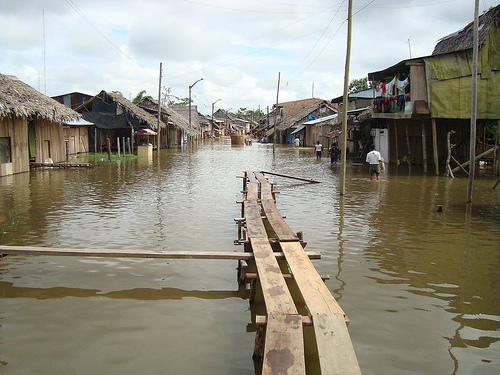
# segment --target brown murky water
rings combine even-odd
[[[240,217],[241,179],[236,178],[246,169],[270,171],[317,179],[322,184],[310,184],[269,176],[280,192],[276,202],[293,230],[304,232],[308,250],[321,251],[323,258],[314,262],[320,274],[330,274],[327,285],[351,320],[350,332],[363,374],[499,374],[500,366],[500,189],[492,190],[494,179],[476,180],[473,209],[469,215],[465,210],[466,179],[425,176],[419,170],[390,167],[379,182],[369,181],[365,164],[349,162],[346,197],[338,197],[339,166],[332,166],[326,158],[317,163],[312,150],[277,147],[274,159],[271,144],[236,147],[216,142],[191,150],[165,150],[159,159],[96,163],[96,168],[73,170],[42,170],[0,179],[0,244],[88,248],[112,248],[170,250],[242,251],[232,243],[238,233],[233,218]],[[254,374],[252,355],[254,334],[245,331],[250,319],[247,301],[237,293],[235,261],[218,261],[9,256],[0,260],[0,373],[11,374]],[[436,213],[436,205],[443,205],[443,213]]]

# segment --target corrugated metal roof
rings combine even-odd
[[[322,117],[318,119],[311,120],[303,123],[305,125],[309,125],[316,124],[330,120],[335,118],[339,115],[338,114],[335,114],[323,117]]]

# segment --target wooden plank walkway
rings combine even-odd
[[[308,370],[308,361],[315,362],[307,357],[306,338],[303,326],[312,326],[319,369],[322,375],[338,374],[357,375],[361,373],[347,328],[345,314],[324,283],[322,278],[316,271],[310,259],[320,259],[320,253],[304,251],[301,236],[295,234],[287,224],[276,206],[273,188],[262,172],[251,172],[245,172],[244,183],[245,199],[242,203],[242,218],[235,219],[238,224],[239,231],[244,230],[244,236],[235,242],[245,244],[245,252],[183,251],[164,251],[121,249],[82,249],[0,245],[0,254],[50,255],[61,256],[135,258],[192,259],[219,259],[238,260],[240,263],[238,279],[241,284],[245,284],[249,281],[254,289],[260,285],[265,306],[265,316],[255,316],[257,331],[255,352],[261,359],[262,374],[289,374],[306,375]],[[247,275],[246,270],[240,265],[252,262],[256,270]],[[295,284],[293,294],[289,286]]]
[[[244,213],[248,237],[255,259],[258,277],[261,283],[267,315],[263,359],[262,374],[278,374],[305,373],[305,357],[303,345],[297,342],[303,340],[303,336],[297,332],[305,322],[312,322],[321,374],[361,374],[346,323],[347,318],[315,269],[298,238],[286,223],[276,206],[271,185],[261,172],[247,171],[245,177],[247,182],[246,197],[244,204]],[[263,237],[264,219],[268,222],[286,259],[287,266],[300,291],[300,296],[306,305],[309,316],[299,316],[290,306],[296,302],[290,302],[287,285],[275,258],[268,252],[272,251],[268,238]],[[269,366],[278,351],[283,358],[286,346],[289,359],[294,358],[293,363],[286,361],[286,371],[283,367]],[[258,205],[258,197],[260,198],[261,211]],[[279,290],[277,297],[273,292]],[[277,275],[278,270],[282,276]]]

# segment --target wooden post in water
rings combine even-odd
[[[395,121],[393,122],[394,126],[395,138],[396,162],[398,166],[399,164],[399,157],[398,140],[397,123],[397,121]]]
[[[423,161],[423,165],[424,173],[428,174],[427,173],[427,151],[426,138],[425,125],[425,121],[422,121],[422,145]]]
[[[405,129],[407,148],[407,162],[409,167],[411,168],[411,159],[412,161],[411,146],[409,136],[408,125],[407,121],[405,121]]]
[[[279,100],[279,95],[280,77],[280,73],[279,71],[278,78],[277,92],[276,107],[276,112],[274,124],[273,146],[273,155],[275,154],[276,136],[276,135],[277,115],[279,110],[278,106]]]
[[[161,146],[161,92],[162,72],[162,62],[160,62],[159,79],[158,100],[158,112],[157,117],[158,115],[157,127],[158,125],[157,134],[157,140],[158,146],[157,144],[158,156]]]
[[[130,137],[127,138],[128,146],[128,153],[131,154],[132,154],[131,150],[131,146]]]
[[[107,139],[107,149],[108,157],[108,161],[111,161],[111,144],[109,136]]]
[[[475,173],[475,157],[476,135],[477,100],[477,88],[478,56],[478,34],[479,0],[475,0],[473,35],[473,52],[472,75],[472,80],[471,95],[472,95],[471,106],[470,141],[470,162],[467,195],[467,202],[468,204],[472,203],[473,182]]]
[[[347,43],[345,69],[344,82],[343,101],[342,140],[341,155],[340,188],[340,195],[345,195],[345,188],[347,149],[346,151],[347,141],[347,120],[348,104],[349,102],[348,97],[349,75],[350,62],[352,30],[352,0],[349,0],[348,7],[348,20]]]
[[[433,148],[433,154],[435,170],[435,174],[439,176],[439,160],[438,156],[437,135],[436,122],[435,118],[432,118],[431,121],[432,128]]]
[[[448,177],[454,178],[454,176],[452,170],[450,166],[451,152],[451,132],[448,132],[447,135],[447,145],[448,151],[446,163],[446,173]]]
[[[120,147],[120,139],[118,136],[117,141],[117,146],[118,158],[122,157],[121,156]]]
[[[126,150],[125,143],[126,143],[125,141],[125,137],[122,137],[123,154],[125,155],[126,154]]]

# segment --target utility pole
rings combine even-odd
[[[346,148],[347,140],[347,115],[349,99],[348,96],[349,76],[350,62],[352,30],[352,0],[349,0],[348,7],[348,21],[347,44],[346,55],[345,72],[344,81],[343,104],[342,108],[343,112],[342,129],[341,163],[340,179],[341,184],[340,189],[340,195],[345,195],[346,162],[346,158],[347,152]]]
[[[159,79],[158,100],[158,119],[157,123],[158,129],[157,135],[158,149],[158,156],[161,146],[161,93],[162,73],[162,62],[160,62]]]
[[[196,81],[191,85],[189,87],[189,115],[188,113],[189,121],[189,128],[191,129],[192,125],[191,127],[191,90],[195,85],[197,83],[202,80],[204,79],[202,78]]]
[[[472,203],[473,183],[475,172],[475,157],[476,135],[477,100],[477,92],[478,48],[478,34],[479,0],[475,0],[474,20],[473,31],[473,55],[472,78],[472,82],[471,93],[472,97],[471,104],[471,113],[470,136],[470,162],[467,195],[467,204]]]
[[[279,71],[278,78],[277,92],[276,107],[276,112],[274,124],[274,128],[273,145],[273,155],[275,154],[276,136],[276,129],[278,109],[279,97],[280,76],[280,72]]]

